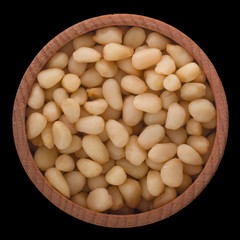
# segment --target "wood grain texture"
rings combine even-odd
[[[156,222],[166,218],[181,210],[197,197],[209,182],[216,171],[222,158],[227,140],[228,130],[228,109],[227,102],[223,87],[216,71],[212,63],[199,46],[183,33],[171,26],[163,22],[147,17],[130,14],[114,14],[112,15],[106,15],[89,19],[76,24],[62,32],[49,42],[36,56],[26,71],[20,83],[15,100],[12,119],[15,144],[21,162],[30,179],[44,196],[55,205],[62,210],[76,218],[89,223],[109,227],[116,227],[121,228],[142,226]],[[192,55],[203,70],[212,88],[215,99],[217,111],[217,123],[216,136],[212,152],[206,165],[201,173],[191,186],[182,194],[173,201],[162,207],[143,213],[131,215],[114,215],[95,212],[84,208],[63,197],[61,194],[51,187],[37,167],[34,161],[29,148],[26,136],[25,123],[25,113],[27,102],[31,87],[36,78],[37,74],[43,67],[53,54],[70,41],[80,35],[96,29],[108,26],[114,26],[117,25],[122,25],[143,27],[163,34],[172,39],[183,47]]]

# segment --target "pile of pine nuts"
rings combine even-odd
[[[75,38],[52,56],[37,76],[30,93],[26,113],[26,133],[36,165],[44,175],[51,186],[67,198],[80,205],[94,211],[115,214],[129,214],[143,212],[165,205],[187,189],[202,170],[210,154],[214,142],[217,122],[213,93],[204,73],[189,53],[182,47],[161,34],[140,27],[115,26],[102,28]]]

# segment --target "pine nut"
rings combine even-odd
[[[41,71],[37,76],[37,79],[39,83],[42,88],[48,89],[52,87],[58,83],[62,79],[64,75],[64,71],[62,69],[56,68],[49,68],[51,69],[46,69]]]
[[[70,146],[70,145],[72,141],[72,135],[70,131],[66,125],[62,122],[61,121],[57,121],[53,123],[52,130],[53,137],[54,143],[57,147],[59,149],[64,149]]]
[[[132,61],[133,67],[137,69],[138,70],[142,70],[152,66],[153,65],[159,62],[162,56],[162,54],[160,50],[156,48],[149,48],[141,50],[140,50],[134,53],[132,57]]]
[[[107,79],[103,84],[102,89],[102,93],[106,101],[111,107],[112,108],[116,110],[121,110],[123,106],[123,103],[121,91],[120,87],[118,83],[115,79]]]
[[[193,148],[190,146],[186,144],[182,144],[178,146],[177,150],[177,154],[180,160],[184,162],[185,163],[195,165],[199,165],[203,163],[202,158],[198,152]]]
[[[27,133],[27,137],[28,139],[32,139],[36,137],[41,134],[41,132],[45,129],[47,122],[47,120],[45,116],[40,113],[36,112],[34,113],[32,113],[28,118],[26,122]]]
[[[82,142],[82,146],[87,155],[98,163],[103,164],[109,161],[109,154],[106,147],[102,142],[98,136],[92,135],[87,135],[83,137]]]
[[[156,113],[160,111],[162,107],[162,102],[160,98],[156,95],[151,93],[144,93],[137,95],[134,99],[133,104],[136,108],[142,111],[150,113]]]
[[[124,200],[128,207],[133,208],[135,208],[139,202],[141,198],[141,189],[140,184],[136,180],[128,178],[122,185],[118,186],[119,190],[122,195]]]
[[[60,171],[58,169],[54,168],[50,168],[46,170],[45,175],[46,178],[51,185],[58,191],[63,195],[68,198],[70,198],[70,189],[64,177]]]
[[[129,135],[126,129],[122,124],[115,120],[108,120],[106,123],[106,130],[109,137],[113,143],[116,147],[123,147],[127,144],[129,139]]]
[[[164,184],[171,187],[176,187],[180,186],[183,180],[183,164],[180,159],[175,158],[166,162],[161,169],[161,177]]]

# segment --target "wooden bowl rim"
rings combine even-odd
[[[199,46],[183,33],[177,29],[159,20],[144,16],[132,14],[110,14],[91,18],[76,24],[68,28],[59,34],[46,44],[33,60],[27,69],[19,85],[14,103],[12,120],[14,140],[19,157],[24,169],[31,180],[43,195],[56,206],[65,212],[74,217],[83,221],[100,226],[124,228],[141,226],[153,223],[164,219],[176,213],[185,207],[199,195],[209,182],[215,173],[221,161],[225,149],[228,132],[228,108],[225,93],[220,79],[213,65],[209,59]],[[36,78],[37,74],[43,67],[52,55],[62,47],[75,38],[83,34],[103,27],[112,26],[135,26],[145,28],[163,34],[182,46],[191,54],[203,70],[212,88],[215,99],[217,112],[217,124],[216,135],[211,155],[201,173],[189,188],[174,200],[163,206],[150,211],[137,214],[125,215],[118,215],[99,213],[93,211],[82,207],[64,197],[50,185],[37,167],[34,161],[30,151],[26,135],[25,124],[25,114],[27,102],[31,87]]]

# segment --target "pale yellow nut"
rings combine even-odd
[[[169,91],[176,91],[180,89],[181,87],[181,82],[178,77],[174,74],[172,74],[168,75],[168,76],[164,78],[163,83],[164,88]]]
[[[116,161],[116,165],[121,166],[127,174],[137,179],[140,179],[145,176],[148,171],[148,167],[145,162],[143,162],[139,165],[137,166],[132,164],[127,160],[123,158],[123,159]]]
[[[127,176],[123,168],[119,166],[115,166],[109,170],[105,176],[106,181],[110,184],[113,185],[117,185],[117,186],[122,184],[126,181],[127,177]]]
[[[186,130],[187,134],[192,135],[194,135],[198,136],[202,135],[202,128],[203,128],[201,123],[192,118],[190,118],[186,123]]]
[[[71,201],[72,201],[77,204],[83,207],[87,208],[87,199],[88,193],[84,192],[80,192],[78,193],[77,193],[71,197]]]
[[[177,193],[175,189],[175,188],[167,186],[164,189],[164,190],[159,196],[154,199],[153,203],[153,207],[154,209],[162,206],[168,203],[173,200],[177,197]]]
[[[82,146],[87,155],[92,159],[101,164],[103,164],[109,161],[109,154],[105,145],[100,139],[98,136],[92,135],[87,135],[83,137],[82,142]]]
[[[77,62],[74,60],[72,54],[71,57],[69,59],[68,65],[68,69],[69,73],[72,73],[78,75],[76,76],[81,76],[83,74],[87,67],[87,63],[83,62]]]
[[[165,163],[161,169],[161,178],[164,184],[171,187],[176,187],[180,186],[183,180],[183,164],[180,159],[174,158]]]
[[[82,85],[88,88],[94,87],[98,87],[102,82],[103,81],[103,77],[99,74],[95,67],[92,67],[88,69],[81,75],[81,85]]]
[[[138,94],[143,93],[147,91],[147,86],[143,80],[136,76],[132,75],[128,75],[124,77],[123,77],[121,81],[121,87],[128,92],[135,94]]]
[[[48,89],[52,87],[58,83],[63,78],[64,74],[65,74],[63,70],[58,68],[49,68],[51,69],[46,69],[41,71],[37,76],[37,79],[39,83],[42,88]]]
[[[81,47],[79,48],[73,52],[73,57],[74,61],[79,62],[89,63],[93,62],[97,62],[101,58],[101,54],[96,50],[92,48],[86,47]]]
[[[44,103],[45,99],[45,96],[44,91],[39,84],[39,82],[38,84],[37,82],[33,84],[28,100],[28,106],[34,109],[38,109],[42,107]]]
[[[44,116],[45,116],[48,121],[49,122],[53,122],[57,120],[61,115],[61,110],[58,106],[54,101],[50,101],[44,105],[43,110],[43,112],[42,110]]]
[[[179,145],[185,143],[187,138],[187,133],[184,127],[181,127],[175,130],[169,129],[165,129],[165,132],[171,142],[177,145]]]
[[[139,70],[145,69],[159,62],[162,56],[162,54],[160,50],[156,48],[149,48],[141,50],[140,50],[134,53],[132,57],[132,63],[134,67],[135,68]]]
[[[70,198],[70,189],[63,175],[58,169],[54,168],[50,168],[46,170],[45,175],[46,178],[51,185],[58,191],[63,195],[68,198]]]
[[[95,135],[102,133],[104,129],[105,123],[102,117],[93,115],[89,115],[91,116],[82,117],[75,123],[75,127],[77,131],[89,134],[97,134]]]
[[[52,93],[52,100],[54,100],[54,102],[55,102],[57,106],[61,108],[61,103],[68,98],[69,98],[68,92],[67,92],[65,88],[59,87],[55,89],[54,89]]]
[[[138,166],[146,159],[147,155],[147,154],[146,150],[141,147],[137,142],[138,138],[136,135],[133,135],[129,137],[129,140],[125,148],[126,159],[132,164]]]
[[[144,178],[139,179],[139,181],[141,188],[141,194],[142,198],[146,200],[150,200],[154,199],[154,197],[149,191],[147,184],[147,175],[143,177]],[[159,172],[158,173],[160,176]],[[149,171],[151,171],[150,169]]]
[[[53,123],[52,130],[53,138],[55,146],[56,145],[58,149],[64,149],[70,146],[70,145],[72,141],[72,135],[69,129],[64,123],[60,121],[57,121]]]
[[[155,71],[152,69],[148,70],[145,70],[144,73],[144,77],[147,85],[151,90],[158,91],[163,89],[163,85],[164,79],[167,77],[163,74],[159,74]]]
[[[41,134],[41,138],[43,142],[43,143],[48,149],[52,149],[54,145],[53,137],[52,132],[52,123],[47,123],[46,127],[45,128],[42,132]]]
[[[177,152],[177,145],[173,143],[159,143],[155,145],[149,150],[148,155],[149,159],[153,161],[154,162],[159,163],[164,162],[174,157]]]
[[[162,102],[161,98],[154,94],[150,93],[144,93],[137,95],[134,99],[133,104],[135,107],[136,108],[142,111],[149,113],[156,113],[160,111],[162,107]]]
[[[68,62],[68,55],[66,53],[62,52],[58,52],[54,54],[48,61],[46,65],[46,68],[58,68],[63,69],[67,66]]]
[[[88,208],[97,212],[103,212],[111,208],[113,204],[112,198],[111,196],[105,188],[97,188],[93,190],[89,193],[89,194],[87,198],[87,204]]]
[[[127,144],[129,139],[129,135],[126,129],[122,124],[115,120],[108,120],[106,123],[106,130],[109,137],[113,143],[116,147],[123,147]]]
[[[108,43],[108,44],[104,46],[103,51],[103,58],[108,61],[116,61],[124,59],[132,56],[134,51],[132,48],[122,45],[118,43]]]
[[[201,165],[203,162],[201,155],[193,148],[190,146],[186,144],[182,144],[178,146],[177,150],[177,154],[180,160],[185,163],[195,165]]]
[[[142,119],[143,113],[144,112],[140,110],[135,107],[133,103],[135,97],[132,95],[130,95],[124,98],[122,113],[122,118],[124,123],[128,126],[134,126],[138,124]]]
[[[198,153],[202,155],[206,153],[207,153],[209,146],[209,142],[207,138],[203,136],[197,136],[191,135],[193,136],[189,136],[186,142],[189,145],[195,149]]]
[[[182,99],[189,101],[192,101],[197,99],[202,98],[206,95],[206,85],[202,83],[194,83],[190,82],[192,83],[185,83],[180,90],[180,94]]]
[[[113,204],[111,208],[109,209],[113,210],[117,210],[121,209],[124,205],[124,202],[121,194],[117,186],[109,186],[107,189],[108,192],[112,197]]]
[[[89,113],[95,115],[99,115],[103,113],[104,113],[108,106],[108,104],[105,99],[100,98],[102,99],[97,99],[90,101],[86,101],[83,105],[84,109]]]
[[[194,62],[193,63],[189,63],[183,66],[176,71],[176,74],[178,78],[179,78],[181,82],[189,82],[194,80],[195,79],[196,79],[200,72],[200,68],[199,65]]]
[[[161,125],[157,124],[153,124],[146,127],[140,134],[138,138],[138,144],[144,148],[144,149],[148,150],[153,146],[162,140],[165,135],[165,131],[163,127]]]
[[[71,98],[67,98],[61,103],[61,107],[63,112],[66,117],[66,118],[70,123],[74,123],[79,119],[80,115],[80,107],[77,101]]]
[[[95,43],[94,39],[93,41],[93,37],[94,33],[92,32],[88,32],[90,33],[87,33],[75,38],[72,43],[74,49],[76,50],[81,47],[93,47]]]
[[[36,137],[41,134],[41,132],[45,129],[47,122],[47,120],[45,116],[40,113],[36,112],[33,113],[29,115],[31,116],[28,117],[26,122],[27,136],[28,139],[32,139]]]
[[[116,63],[120,70],[121,70],[125,73],[130,75],[134,75],[140,77],[142,71],[140,70],[135,69],[132,64],[132,58],[130,57],[128,58],[127,58],[117,61]],[[116,75],[113,77],[116,78]],[[119,70],[118,73],[120,72]]]
[[[145,124],[149,125],[156,124],[164,125],[166,121],[167,113],[167,111],[163,109],[162,108],[159,112],[155,113],[145,113],[144,115],[144,119],[143,117]]]
[[[34,155],[34,160],[36,164],[41,171],[45,171],[50,168],[55,166],[55,162],[58,156],[58,152],[56,147],[51,148],[53,149],[49,149],[45,146],[40,146],[42,147],[38,147]]]
[[[84,158],[80,158],[82,159],[77,160],[76,165],[78,169],[86,178],[90,178],[95,177],[100,175],[103,169],[103,167],[98,163],[90,159]]]
[[[55,166],[59,171],[66,172],[70,172],[74,170],[75,166],[75,162],[71,156],[66,154],[61,154],[63,155],[58,156],[55,162]]]
[[[145,30],[139,27],[131,27],[125,34],[123,40],[123,44],[132,48],[135,49],[143,44],[146,38]]]
[[[177,68],[179,68],[189,63],[193,62],[194,59],[193,58],[182,46],[174,44],[167,44],[166,46],[166,50],[169,55],[173,58],[176,64]]]
[[[109,184],[106,180],[105,177],[105,175],[103,175],[103,171],[101,174],[95,177],[89,178],[87,180],[87,185],[90,190],[93,190],[97,188],[107,188]]]
[[[120,191],[127,206],[131,208],[135,208],[138,204],[141,198],[141,188],[139,182],[133,179],[127,178],[127,179],[122,185],[118,186],[119,190]]]
[[[62,80],[62,85],[68,92],[72,92],[76,91],[79,87],[81,83],[81,81],[79,77],[78,76],[78,75],[71,73],[69,73],[65,75]]]
[[[101,76],[108,78],[113,77],[117,74],[118,68],[116,64],[114,63],[116,62],[111,61],[107,61],[104,59],[100,59],[100,60],[96,62],[95,67],[97,71],[98,71]]]
[[[107,27],[99,29],[98,29],[93,37],[93,40],[100,44],[107,45],[105,44],[112,43],[116,43],[121,44],[122,42],[122,34],[121,30],[117,27]]]
[[[176,103],[173,103],[169,106],[168,111],[165,126],[167,129],[171,129],[174,130],[178,129],[183,126],[185,119],[186,114],[184,109],[180,104]]]
[[[71,92],[70,98],[74,99],[79,105],[82,105],[87,101],[88,97],[87,91],[83,88],[81,87],[79,88],[75,91],[72,93]]]
[[[121,110],[123,106],[123,102],[122,95],[120,87],[118,83],[115,79],[106,79],[108,80],[104,81],[102,88],[102,93],[105,99],[108,104],[112,108],[116,110]]]
[[[64,177],[69,187],[71,196],[72,196],[80,192],[83,188],[86,183],[86,179],[84,175],[79,171],[72,171],[65,174],[64,173]]]
[[[161,50],[164,50],[166,47],[169,42],[170,44],[170,40],[168,38],[161,34],[156,32],[150,32],[147,37],[146,40],[147,45],[151,48],[157,48]]]
[[[146,183],[147,185],[148,190],[151,195],[156,196],[160,195],[164,189],[165,186],[163,181],[162,180],[161,176],[159,171],[155,170],[150,170],[147,175]]]
[[[173,73],[174,71],[175,73],[176,68],[174,60],[170,57],[172,56],[167,55],[163,55],[160,61],[156,64],[155,71],[160,74],[169,75]]]
[[[191,115],[196,121],[203,122],[203,123],[211,121],[216,115],[216,110],[214,106],[209,100],[205,99],[198,99],[196,100],[192,100],[194,101],[190,102],[188,108]]]

